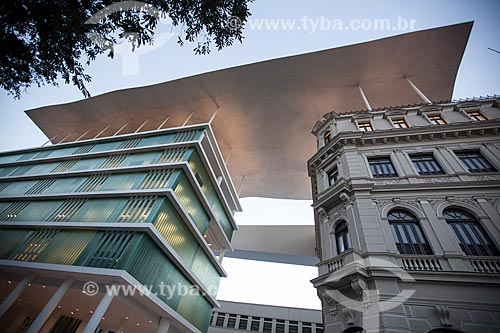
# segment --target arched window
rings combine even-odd
[[[478,222],[471,214],[459,209],[448,209],[443,212],[444,218],[451,228],[461,248],[465,254],[473,256],[495,256],[500,255],[500,253],[496,247]]]
[[[331,137],[331,131],[329,130],[325,130],[327,131],[324,131],[323,135],[324,143],[325,145],[329,143],[330,142],[332,138]]]
[[[397,248],[401,254],[423,254],[428,255],[433,254],[432,250],[422,230],[416,217],[405,210],[396,209],[388,213],[388,219],[393,237],[396,244]]]
[[[344,221],[339,223],[335,229],[335,237],[337,246],[337,250],[338,254],[339,254],[351,248],[351,244],[348,230],[347,223]]]

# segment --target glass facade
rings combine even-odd
[[[60,227],[0,227],[0,258],[20,261],[119,269],[125,270],[145,286],[181,285],[191,288],[198,283],[215,297],[222,273],[213,252],[202,239],[211,223],[217,223],[230,241],[234,229],[229,207],[219,189],[219,185],[207,159],[195,142],[203,137],[203,129],[162,132],[118,139],[102,139],[84,143],[73,143],[8,154],[0,154],[0,221],[36,222],[151,223],[189,271],[187,275],[151,237],[143,231],[104,230],[79,230]],[[213,306],[208,295],[188,293],[184,296],[174,297],[158,296],[168,305],[202,331],[207,331]]]

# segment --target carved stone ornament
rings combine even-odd
[[[434,309],[436,315],[440,322],[441,326],[448,327],[452,326],[452,324],[450,320],[450,312],[447,306],[441,305],[436,305]]]

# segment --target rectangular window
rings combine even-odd
[[[495,172],[495,168],[483,157],[480,152],[457,152],[456,154],[459,158],[467,170],[472,173]]]
[[[373,129],[371,124],[368,120],[368,122],[358,122],[358,126],[359,130],[360,130],[364,132],[369,132],[373,131]]]
[[[409,128],[409,127],[404,118],[393,118],[395,119],[391,119],[392,123],[394,128]]]
[[[251,325],[250,330],[258,332],[259,331],[260,323],[260,317],[252,317]]]
[[[435,115],[427,115],[427,117],[431,123],[436,124],[434,125],[439,125],[446,124],[445,120],[440,116],[442,115],[437,114]]]
[[[298,333],[298,322],[296,321],[290,321],[289,324],[289,331],[287,332],[292,333]]]
[[[323,325],[321,324],[316,324],[316,333],[323,333]]]
[[[285,333],[285,321],[283,320],[277,320],[276,323],[276,333]]]
[[[429,175],[444,174],[442,169],[432,154],[427,154],[423,155],[417,155],[411,156],[411,160],[417,169],[420,175]]]
[[[238,327],[239,329],[243,330],[247,330],[248,318],[248,316],[242,315],[240,317],[240,321]]]
[[[226,313],[219,313],[218,312],[216,321],[215,325],[221,327],[223,327],[225,318],[226,317]]]
[[[329,186],[331,186],[335,184],[338,179],[338,170],[337,166],[334,166],[333,168],[328,171],[327,172],[328,182]]]
[[[272,331],[272,319],[270,318],[264,318],[263,328],[263,332],[266,333],[271,333]]]
[[[397,174],[392,163],[390,158],[388,157],[384,157],[380,158],[372,158],[368,159],[368,160],[373,177],[379,178],[380,177],[397,177]]]
[[[477,111],[468,111],[466,112],[468,116],[472,118],[475,121],[483,121],[488,120],[487,118],[483,116],[480,112],[476,110]]]
[[[302,325],[302,333],[312,333],[312,324],[309,322],[303,322]]]
[[[236,324],[236,320],[237,316],[236,314],[229,314],[227,325],[228,328],[235,328]]]

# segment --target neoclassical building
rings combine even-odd
[[[316,226],[316,246],[319,259],[319,277],[312,281],[322,302],[325,330],[330,332],[500,332],[500,148],[500,99],[496,96],[455,102],[426,103],[412,106],[392,107],[345,113],[328,112],[314,127],[313,134],[317,137],[318,151],[308,162],[312,183]]]

